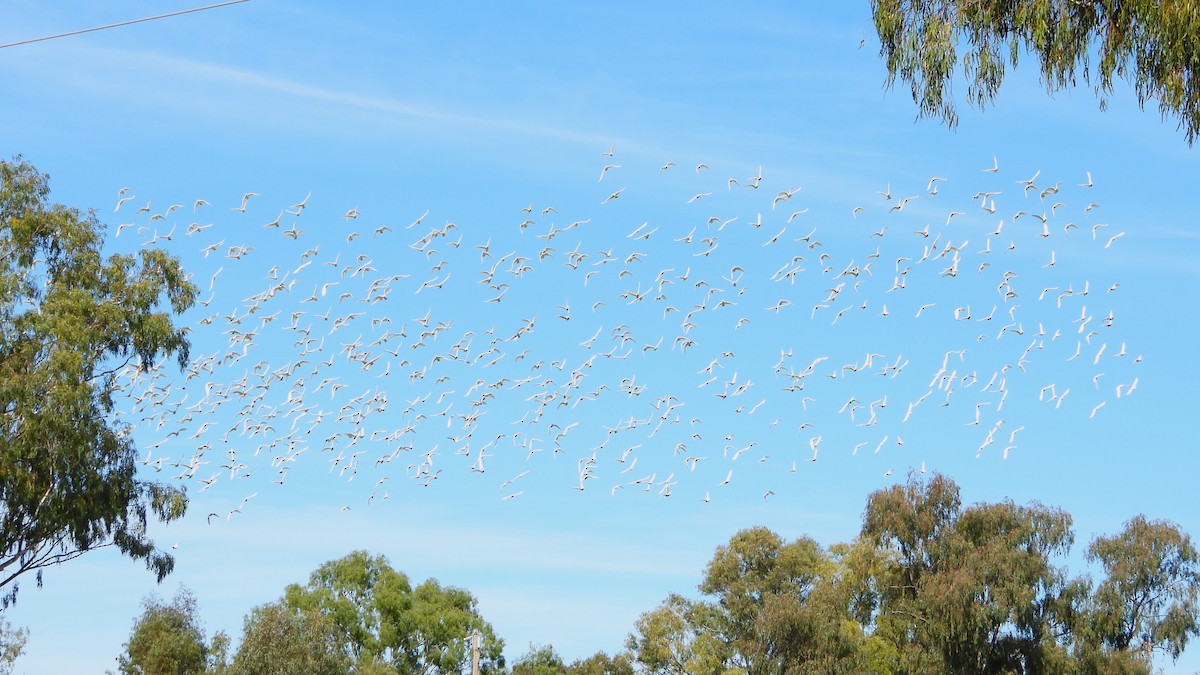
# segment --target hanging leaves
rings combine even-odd
[[[967,102],[980,108],[994,101],[1004,77],[1006,62],[1015,68],[1020,57],[1031,54],[1039,63],[1042,81],[1050,94],[1075,85],[1078,77],[1094,88],[1103,110],[1118,78],[1130,82],[1142,107],[1155,100],[1164,119],[1176,117],[1190,147],[1200,135],[1200,14],[1194,2],[1182,0],[1015,0],[1007,3],[975,0],[872,0],[873,15],[888,73],[886,82],[890,88],[898,78],[910,86],[919,117],[938,117],[953,129],[958,120],[951,86],[959,61],[968,86]]]

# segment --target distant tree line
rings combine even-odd
[[[230,638],[221,632],[208,639],[200,627],[194,597],[184,589],[170,604],[153,597],[145,601],[143,614],[135,620],[125,652],[117,657],[120,673],[144,675],[199,673],[333,675],[339,673],[404,673],[423,674],[458,673],[469,667],[470,647],[466,636],[477,630],[481,637],[481,665],[484,673],[503,672],[503,643],[477,611],[476,600],[467,590],[442,586],[433,578],[414,586],[404,573],[394,570],[384,557],[358,551],[317,568],[306,585],[290,584],[279,601],[256,607],[245,618],[239,647],[230,655]]]
[[[1074,541],[1069,513],[1036,503],[1020,507],[1010,501],[962,507],[957,484],[945,477],[912,475],[906,483],[870,494],[857,540],[825,549],[806,536],[789,543],[766,528],[745,529],[716,551],[699,587],[704,599],[692,600],[674,594],[638,619],[627,646],[641,672],[661,674],[938,673],[1007,674],[1062,673],[1150,673],[1155,653],[1177,658],[1198,630],[1197,592],[1200,587],[1200,560],[1190,538],[1172,523],[1135,517],[1117,535],[1094,539],[1085,553],[1105,574],[1096,584],[1086,576],[1071,576],[1060,562]]]
[[[246,618],[238,648],[230,655],[230,639],[220,632],[208,640],[199,625],[195,598],[184,590],[171,603],[149,598],[118,661],[121,673],[415,673],[435,675],[470,671],[470,633],[481,634],[481,671],[517,675],[784,675],[814,673],[1115,674],[1150,673],[1155,655],[1177,658],[1199,630],[1200,558],[1189,536],[1172,523],[1135,517],[1115,536],[1094,538],[1085,553],[1103,577],[1072,576],[1062,563],[1074,540],[1070,514],[1035,502],[1024,507],[1009,501],[962,506],[957,485],[944,476],[912,474],[906,482],[869,495],[859,538],[826,549],[807,536],[789,542],[765,527],[739,531],[707,564],[697,599],[673,594],[637,619],[623,651],[611,656],[603,652],[568,663],[549,645],[533,645],[511,663],[504,662],[503,642],[478,612],[475,598],[466,590],[443,586],[431,579],[415,586],[383,558],[360,551],[320,566],[305,585],[290,584],[279,601],[253,609]]]

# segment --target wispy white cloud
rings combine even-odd
[[[84,63],[83,69],[97,72],[74,80],[78,86],[89,86],[119,97],[144,96],[176,108],[230,114],[251,125],[263,122],[273,125],[312,115],[319,105],[330,133],[344,134],[348,130],[347,115],[365,113],[385,116],[393,124],[401,125],[419,123],[425,132],[450,131],[497,132],[597,146],[610,142],[604,137],[547,123],[545,119],[534,120],[500,114],[483,115],[459,109],[448,103],[430,103],[389,95],[369,95],[326,84],[292,79],[260,70],[246,69],[159,52],[72,44],[69,58],[60,54],[36,67],[57,70]],[[260,107],[263,97],[270,98],[276,107]]]
[[[280,508],[265,506],[244,517],[244,524],[217,519],[211,527],[202,520],[190,520],[156,535],[161,541],[182,541],[181,558],[198,555],[201,559],[222,555],[209,546],[235,546],[238,550],[286,552],[292,559],[328,555],[329,551],[364,549],[387,555],[395,567],[431,570],[456,569],[464,563],[463,551],[485,551],[494,570],[540,571],[547,574],[627,574],[673,576],[698,569],[698,560],[712,550],[708,544],[666,549],[661,542],[632,542],[617,528],[564,529],[560,526],[541,528],[482,521],[475,523],[439,518],[435,509],[424,507],[398,520],[390,508],[341,513],[325,508]],[[278,563],[270,557],[248,554],[246,559],[260,561],[264,580],[272,577]],[[316,536],[296,537],[300,528]]]

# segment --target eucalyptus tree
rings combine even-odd
[[[170,603],[151,595],[143,600],[143,613],[135,621],[123,654],[117,658],[120,672],[129,675],[191,675],[207,672],[214,651],[201,625],[195,596],[185,588],[181,588]],[[212,642],[223,645],[226,639],[223,634],[218,634]]]
[[[1127,521],[1121,532],[1113,536],[1096,538],[1087,549],[1088,558],[1100,563],[1106,575],[1094,592],[1094,626],[1098,638],[1114,650],[1143,655],[1147,662],[1154,651],[1160,651],[1177,659],[1190,639],[1200,634],[1200,558],[1190,536],[1168,521],[1149,521],[1141,515]]]
[[[862,672],[863,664],[859,645],[863,637],[834,587],[836,566],[831,556],[814,540],[804,536],[790,542],[765,527],[752,527],[734,534],[729,543],[718,547],[706,568],[698,590],[706,597],[696,601],[672,594],[658,608],[640,616],[626,645],[632,656],[646,672],[657,673],[816,673]]]
[[[365,551],[355,551],[343,558],[325,563],[314,571],[306,585],[292,584],[285,589],[284,605],[305,612],[316,612],[328,618],[336,628],[344,654],[356,671],[368,670],[433,675],[457,673],[466,668],[471,657],[469,637],[475,630],[481,634],[481,667],[484,672],[503,670],[503,642],[479,613],[476,598],[466,590],[441,584],[432,578],[414,587],[405,574],[392,568],[385,557],[372,555]]]
[[[625,646],[638,666],[639,671],[655,675],[719,675],[728,669],[731,656],[729,645],[719,639],[715,622],[716,610],[711,603],[691,600],[673,592],[655,609],[645,612],[636,619],[633,632],[627,638]]]
[[[905,482],[874,492],[868,497],[859,538],[825,549],[805,536],[789,542],[765,527],[746,528],[717,549],[705,570],[698,600],[673,594],[656,608],[639,616],[625,646],[640,671],[658,675],[756,673],[1020,674],[1149,674],[1156,654],[1178,657],[1192,637],[1200,634],[1200,557],[1187,534],[1171,522],[1133,518],[1117,536],[1095,538],[1086,555],[1103,568],[1104,578],[1096,585],[1087,576],[1069,575],[1065,563],[1075,538],[1069,513],[1034,502],[1022,506],[1009,501],[962,505],[958,484],[940,474],[925,476],[912,472]]]
[[[567,667],[561,656],[553,649],[552,645],[536,645],[531,644],[530,649],[527,653],[517,658],[511,665],[511,675],[568,675]]]
[[[1035,503],[1024,507],[1008,502],[973,505],[964,510],[940,541],[939,565],[926,577],[920,590],[922,614],[931,620],[925,632],[951,672],[995,673],[1025,673],[1070,672],[1065,639],[1070,635],[1070,613],[1079,597],[1077,584],[1058,562],[1067,554],[1074,540],[1069,513]]]
[[[573,675],[635,675],[632,656],[627,652],[621,652],[614,655],[610,655],[603,651],[599,651],[591,656],[577,659],[567,666],[566,671]]]
[[[1094,88],[1103,109],[1118,79],[1130,83],[1141,106],[1155,100],[1162,116],[1176,118],[1190,146],[1200,134],[1200,15],[1194,2],[1149,0],[1021,0],[990,2],[973,0],[871,0],[873,15],[888,73],[889,87],[897,77],[909,85],[920,116],[937,116],[953,128],[958,119],[952,87],[960,63],[967,86],[966,101],[981,107],[994,102],[1008,67],[1015,68],[1021,59],[1030,58],[1038,63],[1043,83],[1050,93],[1074,86],[1079,79]]]
[[[579,658],[569,664],[555,651],[552,645],[543,645],[531,644],[528,652],[511,662],[511,675],[634,675],[633,658],[626,652],[611,656],[601,650],[586,658]]]
[[[935,635],[937,627],[928,613],[924,589],[929,580],[943,565],[940,542],[952,528],[961,510],[961,500],[958,486],[948,478],[936,473],[926,481],[911,474],[905,483],[874,492],[868,497],[860,538],[874,553],[875,560],[864,568],[872,573],[873,578],[864,582],[869,590],[869,597],[857,599],[859,620],[870,627],[872,633],[891,645],[897,672],[935,672],[944,667]]]
[[[174,355],[181,368],[188,358],[187,329],[176,325],[175,318],[193,304],[196,292],[177,260],[158,248],[144,248],[136,255],[102,255],[104,228],[92,213],[49,202],[49,179],[20,158],[0,162],[0,588],[5,606],[15,600],[20,577],[33,571],[41,582],[41,571],[103,546],[114,546],[128,557],[144,562],[160,581],[173,569],[174,559],[146,536],[150,518],[165,522],[182,517],[188,505],[184,488],[146,480],[136,472],[137,451],[127,428],[118,421],[120,377]]]
[[[789,542],[767,528],[757,527],[737,532],[728,544],[718,547],[707,567],[699,590],[715,599],[716,612],[711,624],[730,651],[732,665],[750,674],[797,672],[802,664],[822,663],[820,671],[833,673],[852,665],[854,652],[853,637],[842,634],[840,629],[848,616],[845,611],[822,602],[824,588],[832,577],[834,566],[829,554],[812,538],[801,537]]]
[[[306,673],[312,675],[336,675],[349,672],[350,662],[343,649],[342,638],[331,618],[315,610],[300,610],[277,602],[255,607],[245,619],[242,638],[229,670],[232,675],[286,675],[292,673]]]
[[[15,662],[22,654],[28,639],[29,632],[27,628],[15,628],[6,620],[0,618],[0,675],[10,675],[13,671]]]

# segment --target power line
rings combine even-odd
[[[0,45],[0,49],[24,45],[87,33],[172,17],[246,2],[250,0],[231,0],[231,1],[158,15],[90,28],[68,32],[16,42]]]

